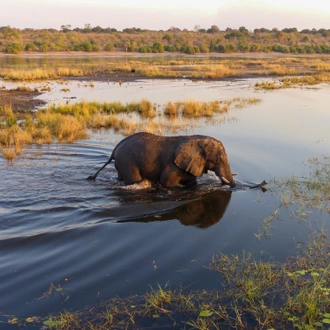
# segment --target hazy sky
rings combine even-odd
[[[295,27],[299,30],[306,28],[323,28],[330,29],[330,0],[197,0],[106,0],[1,0],[0,13],[0,26],[8,26],[22,28],[51,28],[60,29],[61,25],[70,24],[72,28],[78,27],[83,28],[88,22],[93,27],[98,25],[104,28],[109,27],[119,30],[130,27],[134,27],[155,30],[166,30],[173,26],[181,29],[185,28],[192,30],[196,24],[206,29],[215,24],[222,30],[227,27],[236,28],[243,26],[251,30],[262,27],[269,28],[276,27],[280,29],[287,27]]]

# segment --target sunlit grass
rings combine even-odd
[[[215,116],[227,113],[231,107],[240,108],[252,104],[259,103],[259,99],[236,98],[232,100],[203,102],[190,100],[179,102],[170,102],[158,108],[145,98],[138,102],[125,103],[117,102],[83,102],[72,104],[51,105],[47,110],[39,110],[34,115],[26,114],[19,120],[9,105],[0,109],[0,147],[5,158],[11,160],[17,156],[28,145],[34,144],[38,145],[49,144],[53,142],[64,143],[71,143],[76,140],[88,138],[88,129],[111,129],[124,135],[130,135],[138,131],[144,131],[162,134],[169,132],[188,131],[193,128],[214,120],[223,121],[224,117]]]
[[[59,79],[62,77],[79,76],[89,76],[99,73],[112,75],[115,79],[121,72],[128,76],[132,76],[137,75],[152,78],[178,78],[201,79],[221,79],[225,77],[232,77],[244,75],[260,75],[262,76],[273,75],[283,76],[288,75],[302,75],[329,72],[330,62],[328,58],[324,56],[308,58],[307,56],[294,58],[290,57],[278,58],[252,58],[220,58],[208,59],[196,57],[197,58],[188,57],[185,59],[176,60],[163,58],[161,61],[151,57],[146,60],[138,60],[130,59],[124,62],[107,60],[98,60],[91,58],[88,62],[78,61],[75,63],[57,61],[44,66],[34,63],[30,66],[24,66],[6,67],[0,68],[0,76],[4,79],[19,81],[25,81]],[[131,72],[134,67],[135,73]]]
[[[193,78],[212,79],[221,78],[235,75],[235,71],[231,68],[226,65],[222,64],[215,64],[217,65],[196,66],[192,68],[192,72],[191,74]]]
[[[289,88],[308,86],[311,86],[316,85],[322,83],[329,83],[330,81],[330,73],[319,73],[321,74],[309,75],[311,76],[293,77],[287,77],[279,79],[274,80],[269,82],[258,82],[255,84],[255,88],[258,89],[271,90]]]
[[[71,68],[67,67],[61,68],[44,68],[26,69],[22,70],[16,69],[15,70],[11,69],[4,69],[0,70],[0,77],[6,80],[29,81],[37,80],[54,79],[62,77],[73,76],[81,76],[86,75],[91,73],[88,71],[84,71],[80,69]]]

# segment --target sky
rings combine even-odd
[[[93,0],[1,0],[0,13],[0,26],[8,26],[20,28],[32,28],[36,29],[49,28],[60,29],[62,25],[71,25],[72,29],[77,27],[84,28],[85,24],[89,24],[93,27],[97,26],[115,28],[119,30],[133,27],[154,30],[167,30],[172,27],[191,30],[196,26],[207,29],[216,24],[220,29],[245,27],[250,30],[263,27],[269,29],[276,28],[280,29],[294,27],[300,30],[304,29],[321,28],[330,29],[330,0],[197,0]]]

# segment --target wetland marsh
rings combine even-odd
[[[40,112],[29,114],[2,108],[2,142],[7,128],[15,130],[10,134],[26,129],[33,136],[10,161],[2,153],[0,157],[0,266],[0,326],[4,328],[39,328],[43,322],[50,328],[146,328],[179,329],[258,328],[315,327],[326,328],[329,310],[320,300],[326,299],[329,288],[328,239],[330,220],[329,190],[330,86],[326,83],[268,90],[255,85],[274,81],[269,75],[200,80],[177,77],[157,79],[135,76],[127,69],[127,80],[112,75],[112,80],[87,77],[38,81],[22,81],[4,80],[0,82],[6,90],[24,86],[32,90],[50,87],[37,97],[43,102]],[[129,190],[118,181],[114,165],[107,166],[95,182],[86,180],[102,164],[106,162],[113,148],[124,136],[137,130],[150,130],[164,135],[193,134],[209,135],[223,142],[236,180],[247,183],[268,182],[267,191],[248,189],[243,185],[233,191],[222,185],[212,173],[201,176],[196,187],[167,189],[154,185],[144,190]],[[85,135],[56,135],[61,116],[69,116],[74,133],[80,124]],[[117,128],[103,121],[114,115],[125,124]],[[308,298],[320,302],[313,310],[300,302]],[[2,146],[3,150],[15,150],[15,139],[11,146]],[[35,66],[39,59],[19,66]],[[136,65],[124,58],[128,69]],[[49,133],[40,134],[47,126]],[[254,282],[260,284],[257,288],[250,285]]]

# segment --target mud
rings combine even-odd
[[[24,112],[34,109],[39,106],[45,104],[45,101],[36,98],[43,93],[35,91],[23,91],[14,89],[12,90],[0,90],[0,108],[6,106],[10,105],[14,112]]]

